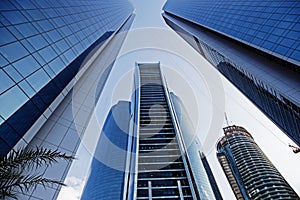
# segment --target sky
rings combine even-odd
[[[169,89],[181,98],[193,121],[195,133],[203,143],[203,150],[207,157],[224,199],[234,199],[234,196],[220,165],[216,159],[215,141],[223,135],[222,128],[228,125],[224,119],[224,112],[226,112],[229,125],[240,125],[247,129],[252,135],[256,142],[296,192],[300,195],[300,179],[296,176],[300,163],[300,155],[294,154],[287,144],[295,144],[283,133],[228,81],[212,66],[170,28],[166,25],[161,15],[164,1],[158,0],[130,0],[135,8],[136,17],[121,50],[119,55],[100,97],[91,122],[88,129],[100,129],[111,106],[122,100],[130,100],[132,92],[134,66],[136,62],[155,62],[160,61]],[[89,172],[88,170],[90,165],[94,146],[83,142],[78,151],[78,159],[73,164],[66,180],[68,187],[64,187],[61,191],[58,199],[80,199],[80,195]],[[95,128],[94,121],[98,122]]]

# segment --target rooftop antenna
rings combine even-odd
[[[229,124],[226,112],[224,112],[225,116],[225,118],[227,126],[229,126]]]

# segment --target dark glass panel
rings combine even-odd
[[[10,1],[6,0],[1,0],[0,3],[0,11],[15,10],[16,8]]]

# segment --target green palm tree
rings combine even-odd
[[[0,158],[0,199],[4,199],[8,197],[16,199],[18,194],[16,191],[20,191],[23,193],[27,192],[32,189],[35,189],[38,185],[42,185],[45,189],[46,186],[60,185],[64,186],[65,184],[59,181],[43,177],[43,174],[35,174],[34,171],[40,167],[45,166],[51,165],[61,159],[69,161],[73,160],[75,158],[73,156],[69,156],[56,150],[49,150],[44,148],[40,148],[36,147],[35,149],[21,149],[13,152],[3,158]]]

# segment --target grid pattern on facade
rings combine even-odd
[[[99,44],[105,41],[126,19],[130,15],[132,8],[130,4],[126,1],[115,1],[111,2],[101,1],[47,1],[29,0],[25,1],[7,0],[3,0],[0,4],[0,15],[1,19],[0,24],[0,76],[1,80],[0,91],[0,126],[1,124],[0,140],[3,146],[13,146],[16,142],[11,138],[21,137],[45,110],[76,74],[87,55]],[[22,119],[27,119],[23,123]]]
[[[90,122],[90,118],[95,108],[95,104],[102,91],[114,63],[111,63],[117,55],[121,47],[126,36],[126,32],[130,27],[134,18],[133,16],[122,26],[120,31],[124,31],[125,32],[118,37],[114,37],[105,47],[86,71],[75,84],[71,90],[66,93],[61,94],[62,101],[60,103],[50,116],[46,116],[44,124],[42,126],[37,132],[29,143],[27,147],[42,147],[50,149],[56,149],[69,155],[76,155],[79,145],[82,141],[82,137],[85,133],[89,137],[94,137],[100,133],[95,130],[86,131]],[[64,181],[72,164],[62,161],[49,166],[45,166],[41,169],[44,176],[57,180]],[[54,187],[50,186],[45,188],[39,185],[34,191],[30,191],[27,195],[22,196],[22,199],[48,199],[57,199],[57,196],[60,190],[60,187]]]
[[[300,145],[300,137],[299,133],[300,129],[300,109],[299,104],[300,100],[299,95],[299,75],[291,71],[284,69],[283,66],[257,54],[242,46],[232,42],[216,33],[208,31],[185,20],[179,19],[169,15],[164,15],[166,22],[180,34],[185,36],[184,38],[188,42],[225,76],[229,80],[254,103],[296,143]],[[187,40],[188,37],[195,41]]]
[[[300,33],[300,2],[296,0],[290,0],[286,1],[280,0],[275,1],[267,0],[252,1],[246,0],[240,1],[232,0],[228,1],[220,0],[213,1],[201,0],[190,0],[186,1],[183,0],[179,1],[168,1],[163,9],[168,12],[215,31],[228,36],[280,58],[299,65],[300,57],[299,35]]]
[[[187,175],[185,165],[183,161],[170,113],[166,98],[159,67],[157,66],[146,67],[139,66],[140,76],[140,112],[139,135],[138,171],[137,186],[137,199],[193,199],[190,186]]]

